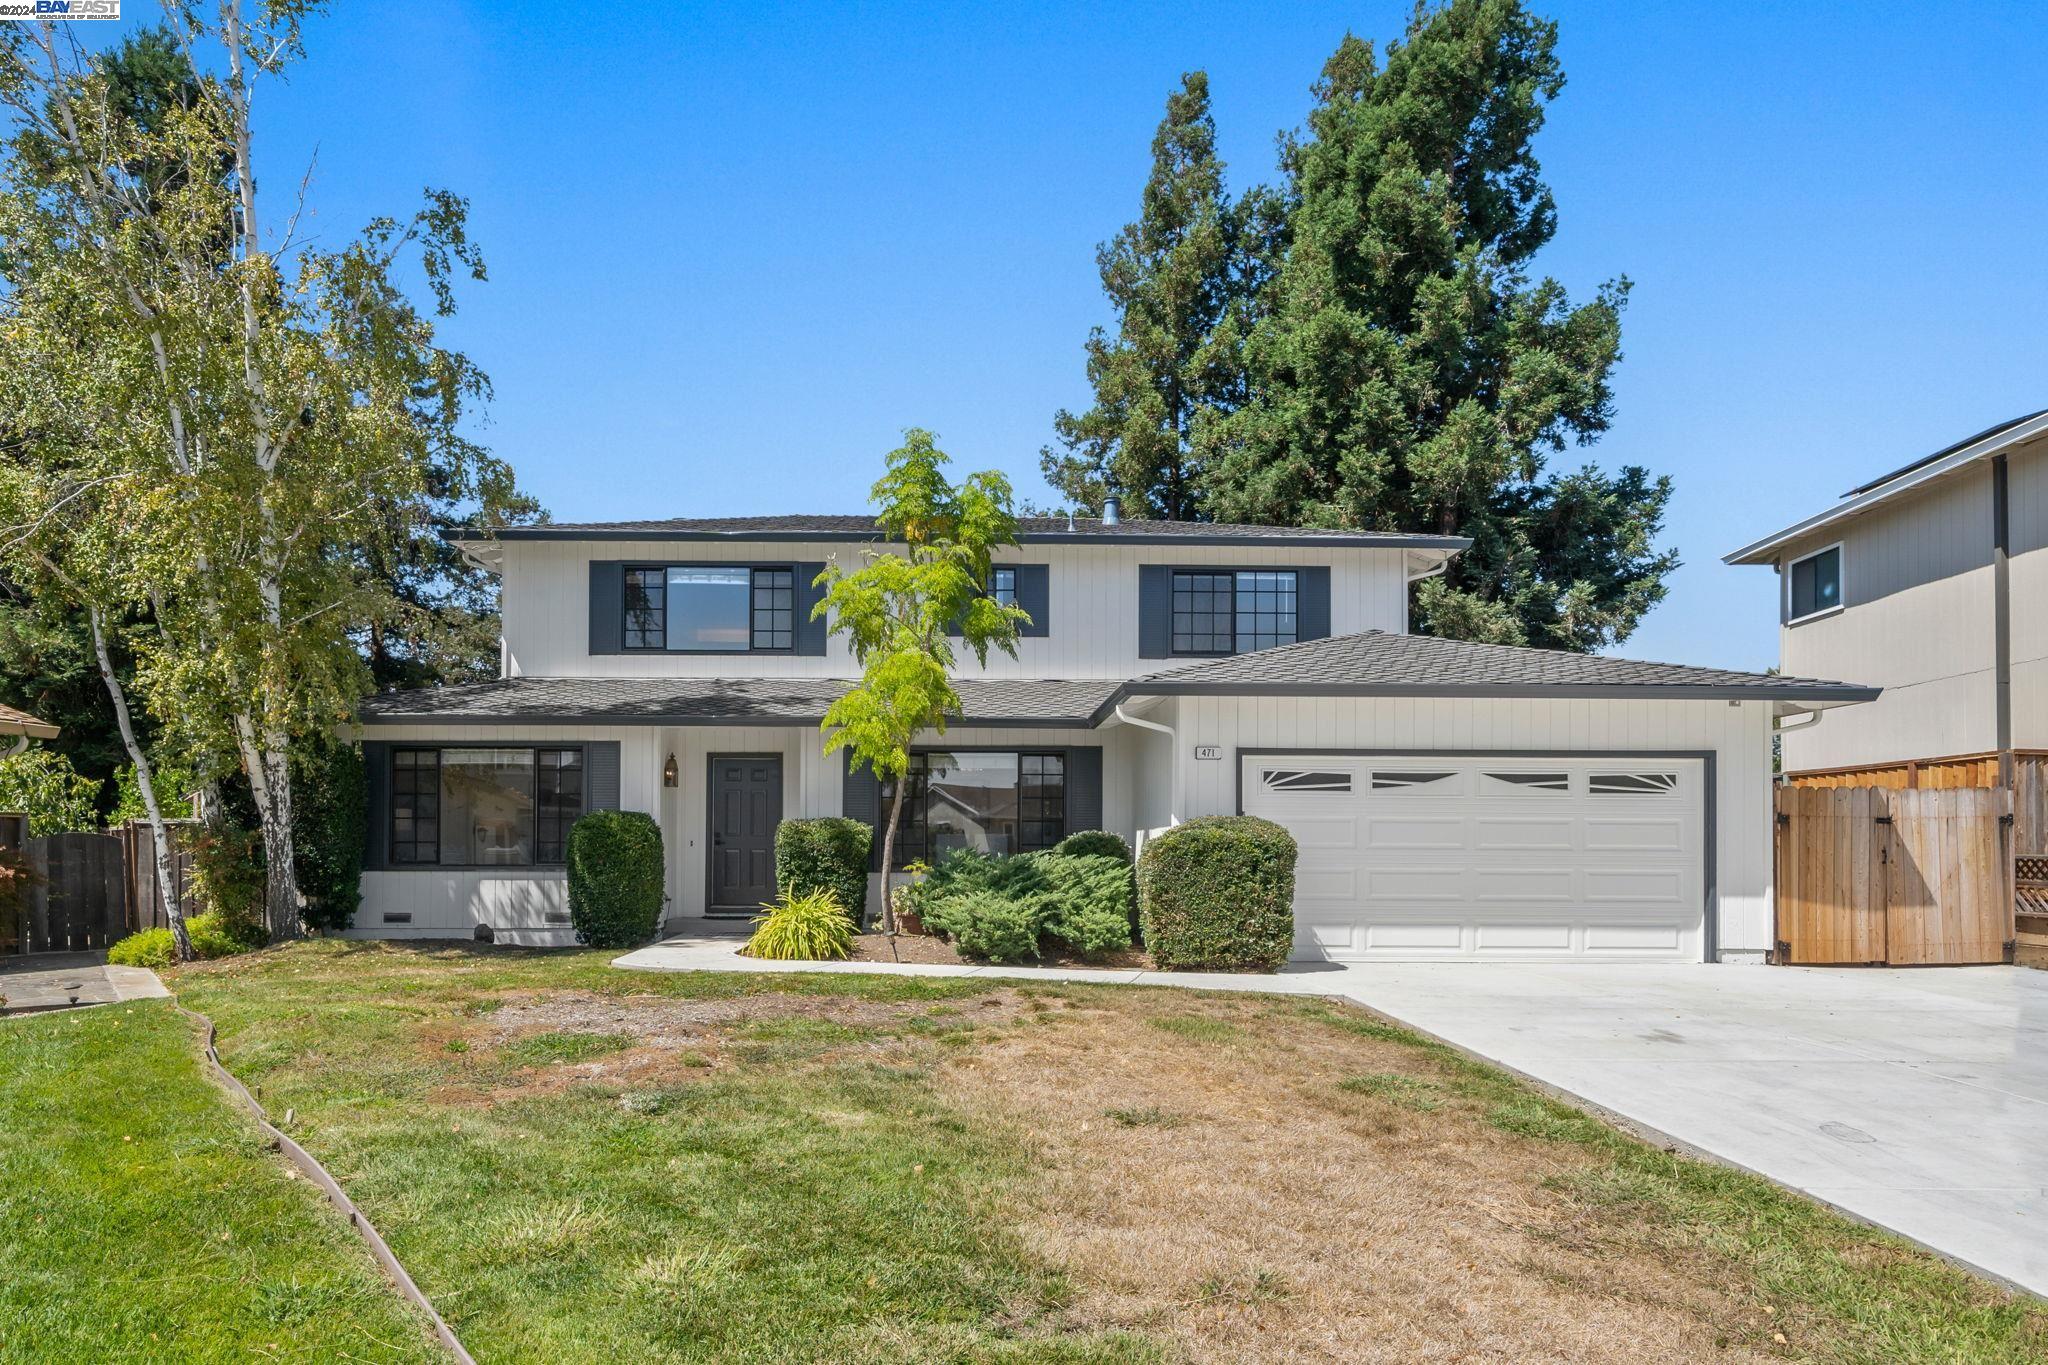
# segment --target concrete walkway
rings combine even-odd
[[[167,998],[170,994],[153,972],[145,968],[106,965],[103,953],[83,953],[20,956],[0,958],[0,1016],[151,998]]]
[[[613,965],[636,970],[814,971],[1047,979],[1341,996],[1717,1158],[1753,1170],[2036,1294],[2048,1293],[2048,972],[2009,968],[1823,970],[1701,965],[1425,964],[1295,965],[1273,976],[754,961],[737,956],[735,937],[682,936],[623,956]]]

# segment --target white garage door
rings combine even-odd
[[[1702,774],[1700,760],[1361,757],[1262,755],[1243,758],[1243,809],[1288,827],[1300,844],[1295,912],[1297,958],[1346,960],[1452,958],[1500,959],[1701,960],[1704,922]]]

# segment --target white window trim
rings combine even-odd
[[[1786,626],[1804,623],[1835,615],[1845,610],[1847,605],[1847,558],[1843,542],[1839,540],[1785,562],[1781,577],[1781,586],[1783,621]],[[1831,550],[1837,551],[1837,587],[1838,599],[1835,605],[1800,616],[1792,616],[1792,594],[1793,570],[1798,565],[1826,554]]]

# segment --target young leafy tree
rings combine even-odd
[[[922,732],[942,733],[961,705],[949,675],[957,659],[951,637],[956,635],[983,665],[992,646],[1015,656],[1018,627],[1029,618],[1021,608],[1002,605],[985,593],[995,548],[1017,543],[1011,488],[1005,476],[994,470],[971,474],[955,486],[942,470],[950,462],[928,430],[910,429],[903,446],[886,456],[886,471],[872,488],[882,547],[864,552],[862,567],[847,573],[834,561],[818,578],[827,591],[812,613],[846,636],[863,673],[858,684],[830,707],[823,721],[825,753],[846,749],[855,769],[865,763],[892,792],[883,835],[883,927],[893,940],[898,928],[887,882],[906,793],[912,743]]]
[[[318,247],[298,238],[299,204],[277,219],[255,176],[254,96],[303,55],[301,23],[320,7],[309,0],[226,0],[213,11],[168,6],[165,30],[190,79],[167,79],[154,56],[150,80],[177,93],[134,109],[135,84],[50,26],[8,25],[0,35],[0,94],[14,118],[0,170],[0,237],[7,242],[5,313],[0,322],[14,372],[40,377],[14,396],[7,423],[33,441],[34,459],[86,467],[121,496],[83,501],[118,515],[64,514],[107,538],[126,599],[149,606],[150,632],[135,639],[141,689],[184,753],[235,755],[254,795],[268,870],[265,917],[274,938],[300,932],[290,755],[295,736],[334,730],[369,684],[356,642],[375,623],[402,613],[387,574],[365,571],[365,546],[402,560],[406,538],[428,534],[435,508],[466,501],[485,524],[499,519],[513,486],[508,470],[462,436],[463,416],[487,391],[480,371],[436,341],[433,317],[451,312],[454,275],[483,276],[458,197],[435,191],[410,219],[376,219],[357,237]],[[434,297],[431,311],[413,305],[402,279],[417,268]]]
[[[1202,433],[1209,509],[1220,519],[1314,526],[1432,530],[1473,536],[1476,545],[1417,594],[1417,628],[1465,638],[1590,650],[1624,640],[1662,594],[1677,555],[1654,548],[1671,484],[1633,467],[1546,475],[1546,455],[1592,441],[1609,427],[1626,279],[1574,307],[1556,280],[1530,278],[1531,259],[1554,235],[1557,215],[1532,145],[1564,77],[1555,54],[1556,28],[1513,0],[1454,0],[1418,11],[1381,66],[1369,45],[1348,35],[1324,68],[1306,136],[1285,146],[1290,211],[1287,249],[1246,349],[1251,401]]]
[[[1063,452],[1042,451],[1041,466],[1047,481],[1081,507],[1099,509],[1106,491],[1125,493],[1131,515],[1193,520],[1202,512],[1202,477],[1194,438],[1198,421],[1232,410],[1245,397],[1241,345],[1261,283],[1276,221],[1270,196],[1261,190],[1234,205],[1224,189],[1224,165],[1216,154],[1206,72],[1184,74],[1180,90],[1171,94],[1152,146],[1153,164],[1142,198],[1140,217],[1096,251],[1101,281],[1118,317],[1115,337],[1096,327],[1087,341],[1087,371],[1095,403],[1079,415],[1063,410],[1054,419]]]

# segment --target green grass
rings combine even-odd
[[[338,1215],[264,1146],[259,1130],[201,1073],[193,1027],[165,1002],[153,1001],[0,1021],[0,1361],[214,1360],[423,1361],[445,1358]]]
[[[798,1016],[733,1027],[707,1065],[682,1064],[664,1080],[540,1087],[531,1071],[540,1055],[576,1062],[605,1035],[539,1034],[505,1047],[450,1051],[441,1035],[453,1027],[488,1029],[492,992],[557,989],[721,1000],[768,992],[938,1003],[986,992],[990,985],[884,977],[632,975],[606,967],[611,954],[429,951],[324,942],[177,976],[180,997],[217,1020],[224,1061],[276,1108],[294,1107],[301,1137],[343,1180],[471,1350],[484,1360],[1140,1361],[1162,1358],[1146,1341],[1066,1330],[1059,1317],[1070,1287],[1010,1233],[1001,1193],[1029,1176],[1029,1155],[1006,1135],[969,1124],[943,1104],[930,1081],[936,1045],[922,1011],[904,1011],[900,1026],[855,1027]],[[887,1038],[901,1045],[885,1057],[870,1051]]]
[[[1533,1144],[1573,1155],[1546,1195],[1571,1202],[1610,1254],[1665,1257],[1777,1315],[1791,1334],[1787,1358],[1839,1361],[2015,1361],[2048,1359],[2048,1317],[1958,1269],[1753,1176],[1663,1152],[1464,1054],[1357,1011],[1313,1000],[1219,1001],[1182,993],[885,976],[618,973],[605,953],[412,948],[325,941],[177,971],[173,987],[219,1023],[224,1058],[339,1176],[480,1358],[567,1361],[1134,1361],[1176,1358],[1164,1342],[1084,1331],[1064,1315],[1078,1288],[1019,1241],[1015,1198],[1041,1176],[1020,1133],[950,1107],[935,1068],[998,1037],[1044,1037],[1064,1013],[1109,1010],[1192,1043],[1286,1050],[1317,1027],[1359,1041],[1359,1075],[1327,1075],[1302,1103],[1390,1106],[1450,1155],[1491,1143]],[[624,1035],[544,1032],[502,1043],[492,1017],[506,1000],[533,1001],[551,990],[672,1001],[814,996],[905,1005],[855,1024],[782,1010],[709,1030],[662,1069],[591,1075],[576,1064],[619,1049]],[[1283,1279],[1250,1271],[1191,1286],[1200,1305],[1284,1305],[1295,1292]],[[1104,1111],[1129,1140],[1164,1140],[1185,1118],[1150,1105]],[[1000,989],[1023,1010],[984,1011],[978,997]],[[290,1291],[250,1289],[257,1312]]]

